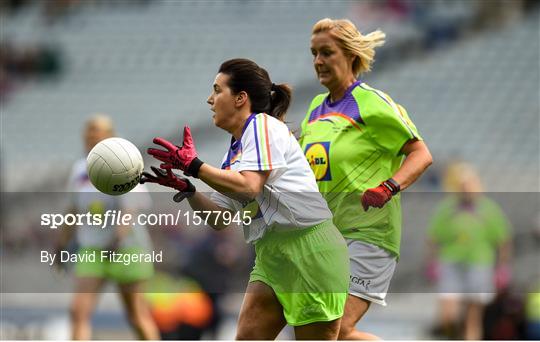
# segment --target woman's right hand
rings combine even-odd
[[[155,173],[154,174],[143,172],[140,179],[140,184],[149,183],[155,183],[164,186],[172,188],[180,192],[181,195],[174,195],[174,201],[179,202],[186,197],[189,197],[195,193],[196,189],[195,187],[187,178],[181,177],[173,173],[170,169],[164,170],[151,166],[151,170]]]

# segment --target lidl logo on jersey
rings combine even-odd
[[[318,142],[308,144],[305,149],[305,154],[309,164],[314,174],[317,181],[330,181],[331,179],[330,165],[329,156],[330,142]]]

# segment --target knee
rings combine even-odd
[[[352,319],[352,316],[349,315],[342,318],[339,330],[338,337],[339,340],[356,340],[357,334],[356,325],[358,321],[358,319]]]
[[[235,340],[259,340],[272,339],[272,337],[266,335],[263,329],[261,329],[252,324],[247,323],[245,322],[239,322],[237,329]]]
[[[355,328],[354,325],[346,323],[347,322],[342,321],[339,331],[338,336],[338,340],[346,340],[350,339],[349,336],[351,335]]]
[[[255,340],[252,338],[250,338],[250,335],[239,331],[236,335],[235,340],[239,341],[244,340]]]
[[[235,340],[256,340],[257,338],[256,339],[253,333],[252,333],[247,329],[238,329],[237,333],[236,334]]]
[[[373,341],[382,340],[377,336],[367,332],[357,330],[354,325],[350,325],[348,326],[341,326],[340,331],[338,335],[338,339],[341,340],[360,340]]]

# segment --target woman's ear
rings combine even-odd
[[[351,66],[354,65],[355,61],[361,57],[354,55],[349,55],[349,59],[350,59]]]
[[[247,102],[248,98],[248,96],[246,92],[244,91],[240,91],[239,93],[235,95],[235,106],[237,107],[241,107]]]

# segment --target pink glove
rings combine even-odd
[[[511,277],[511,271],[509,266],[505,264],[501,264],[503,265],[498,265],[495,270],[495,285],[497,290],[503,290],[507,288],[509,286]]]
[[[154,174],[143,172],[140,179],[140,184],[149,183],[154,183],[158,184],[175,189],[179,191],[179,193],[175,195],[173,199],[177,202],[181,202],[184,198],[193,196],[196,190],[195,186],[186,178],[180,177],[173,173],[171,169],[167,169],[166,171],[159,169],[155,167],[151,166],[151,170],[155,173]]]
[[[184,127],[183,145],[179,147],[164,139],[159,137],[154,138],[152,142],[166,148],[167,152],[159,149],[149,148],[146,152],[164,163],[159,166],[164,169],[180,169],[187,175],[198,177],[198,172],[203,163],[197,158],[197,154],[189,126]]]

